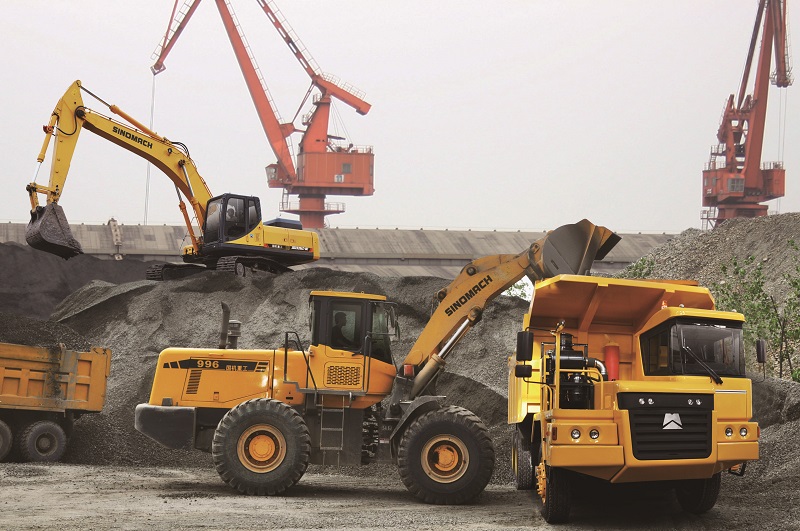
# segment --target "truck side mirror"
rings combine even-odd
[[[517,333],[516,358],[517,361],[528,361],[532,360],[533,355],[534,335],[532,331],[522,331]]]
[[[758,363],[763,364],[766,362],[766,341],[763,339],[758,339],[756,342],[756,355]]]
[[[515,377],[520,378],[529,378],[532,376],[533,368],[531,365],[515,365]]]

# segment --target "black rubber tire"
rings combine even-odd
[[[541,513],[546,522],[550,524],[566,523],[568,521],[571,503],[571,489],[569,473],[565,470],[555,467],[546,466],[545,494],[542,506]]]
[[[534,483],[534,475],[531,448],[530,434],[524,434],[522,425],[517,425],[513,433],[512,452],[512,468],[514,475],[515,483],[517,490],[532,490]]]
[[[427,503],[446,505],[466,504],[472,501],[484,490],[490,479],[495,465],[495,450],[486,428],[480,419],[470,411],[455,405],[423,413],[408,426],[400,441],[397,460],[400,476],[407,489],[416,497]],[[443,453],[447,456],[456,456],[453,468],[448,470],[432,458]]]
[[[18,445],[21,461],[26,462],[55,462],[61,459],[66,449],[67,437],[61,426],[55,422],[46,420],[42,420],[31,423],[18,432]]]
[[[13,437],[12,432],[9,426],[4,421],[0,420],[0,462],[3,462],[10,452],[12,447]]]
[[[218,425],[214,434],[212,445],[212,457],[217,471],[224,482],[241,493],[252,495],[276,495],[284,492],[300,480],[307,468],[310,458],[310,436],[303,418],[287,404],[271,399],[254,399],[242,403],[227,412]],[[262,460],[252,452],[259,450],[258,443],[267,448]]]
[[[682,509],[686,512],[694,514],[702,514],[713,508],[716,502],[720,491],[721,483],[721,473],[716,473],[711,478],[694,480],[685,480],[675,489],[676,497]]]

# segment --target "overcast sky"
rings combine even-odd
[[[755,17],[757,0],[595,1],[484,1],[276,0],[279,7],[321,68],[364,91],[373,110],[363,117],[342,103],[336,107],[354,144],[375,146],[375,196],[362,198],[328,196],[328,201],[345,201],[347,212],[327,219],[333,227],[520,229],[550,229],[585,217],[620,232],[642,231],[675,232],[700,225],[702,172],[728,95],[737,92]],[[25,185],[33,179],[45,125],[57,100],[74,80],[148,124],[153,86],[151,55],[167,27],[173,0],[149,0],[145,2],[8,0],[0,17],[2,94],[6,109],[1,124],[0,221],[27,222],[29,207]],[[277,216],[281,191],[267,188],[264,167],[275,160],[261,128],[213,0],[203,1],[166,62],[167,70],[155,78],[154,130],[186,145],[213,193],[230,192],[260,196],[265,219]],[[81,135],[61,203],[71,223],[105,223],[111,216],[128,225],[144,222],[146,162],[87,131]],[[254,0],[231,0],[283,118],[293,117],[310,81]],[[784,159],[787,170],[786,197],[769,205],[781,212],[800,211],[800,86],[771,91],[764,161]],[[152,169],[148,222],[181,224],[174,187],[162,173]],[[36,181],[46,183],[51,159],[47,158]],[[85,97],[86,105],[106,114],[102,106]]]

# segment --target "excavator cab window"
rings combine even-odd
[[[329,345],[333,348],[355,352],[360,351],[362,346],[362,305],[357,303],[341,302],[336,301],[331,304],[329,316],[330,322],[330,340]]]
[[[391,341],[392,337],[399,337],[399,327],[396,315],[394,304],[385,302],[374,302],[371,304],[372,320],[372,327],[370,337],[370,354],[372,358],[382,361],[386,363],[393,364],[391,352]]]
[[[208,202],[204,234],[206,243],[223,242],[238,239],[253,231],[261,221],[260,204],[257,198],[226,194],[212,199]]]

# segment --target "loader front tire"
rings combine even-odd
[[[721,485],[721,473],[716,473],[711,478],[705,479],[685,480],[675,489],[676,497],[683,510],[689,513],[696,514],[701,514],[706,512],[712,508],[716,503]]]
[[[0,420],[0,462],[3,462],[8,455],[12,447],[12,433],[9,427],[4,421]]]
[[[492,475],[495,459],[494,447],[485,426],[478,417],[468,410],[455,406],[450,406],[425,413],[411,423],[401,438],[398,450],[398,468],[403,483],[412,494],[426,503],[445,505],[465,504],[474,500],[484,489]]]
[[[533,488],[533,466],[531,448],[530,435],[525,434],[521,426],[518,426],[514,429],[512,447],[512,467],[517,490],[529,490]]]
[[[212,443],[212,456],[217,471],[224,482],[241,493],[251,495],[274,495],[281,494],[297,483],[307,469],[310,457],[310,436],[305,422],[297,412],[285,403],[270,399],[254,399],[242,403],[228,411],[217,426]]]
[[[60,460],[66,449],[67,436],[61,426],[52,421],[41,420],[31,423],[20,431],[18,443],[20,456],[23,462],[54,462]]]

